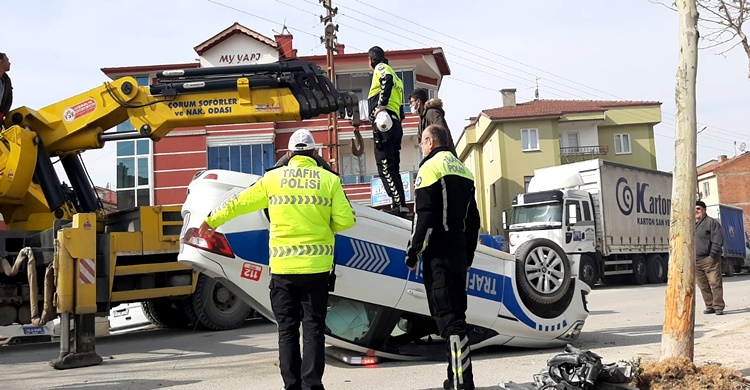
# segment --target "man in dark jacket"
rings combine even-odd
[[[447,146],[452,153],[457,156],[455,145],[445,118],[442,100],[437,98],[428,99],[428,91],[423,88],[416,88],[410,96],[410,103],[411,113],[420,116],[420,121],[418,127],[418,138],[421,142],[422,133],[429,125],[439,125],[447,131],[448,141]]]
[[[422,273],[430,311],[436,322],[440,336],[449,341],[450,357],[447,374],[448,378],[444,383],[444,389],[475,389],[474,385],[466,320],[467,298],[466,288],[467,272],[473,261],[478,241],[480,219],[475,198],[475,187],[473,174],[449,151],[447,129],[432,124],[425,129],[421,142],[422,151],[426,156],[421,163],[416,181],[415,214],[410,241],[407,250],[406,263],[410,270],[416,270],[419,256],[422,255]]]
[[[11,64],[7,55],[7,54],[0,52],[0,120],[3,120],[10,111],[13,99],[13,93],[11,80],[7,72],[9,72]]]
[[[723,315],[725,306],[723,295],[721,260],[723,244],[723,233],[719,222],[706,215],[706,204],[699,200],[696,204],[695,210],[696,220],[695,231],[696,281],[701,291],[705,306],[704,314],[710,314]]]

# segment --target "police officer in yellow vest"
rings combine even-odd
[[[201,234],[212,234],[215,229],[235,217],[267,208],[270,221],[270,298],[278,328],[280,370],[286,390],[323,390],[322,380],[325,364],[325,323],[329,286],[329,275],[332,269],[334,249],[334,233],[350,228],[355,224],[355,214],[345,195],[338,176],[318,166],[313,156],[315,142],[309,130],[300,129],[293,134],[289,142],[290,159],[288,165],[269,170],[261,179],[223,207],[212,212],[206,219],[200,229]],[[300,321],[303,328],[303,350],[300,356]]]
[[[444,389],[474,389],[473,376],[465,312],[467,308],[466,282],[467,272],[473,261],[478,241],[480,218],[475,199],[475,186],[472,174],[449,150],[447,130],[437,125],[430,125],[423,132],[421,142],[422,151],[426,157],[421,162],[416,181],[415,215],[411,237],[407,250],[406,265],[412,270],[417,270],[418,256],[422,255],[422,273],[430,311],[436,322],[440,336],[449,341],[450,357],[447,373],[448,378],[444,383]]]
[[[368,51],[370,68],[374,71],[368,98],[370,120],[373,125],[374,153],[379,176],[388,195],[392,200],[392,208],[387,212],[404,217],[407,211],[403,185],[400,174],[400,154],[403,132],[401,121],[404,117],[403,102],[403,83],[390,66],[382,48],[375,46]],[[384,112],[390,116],[392,124],[385,132],[375,126],[377,114]]]

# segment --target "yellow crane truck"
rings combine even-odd
[[[147,317],[161,326],[176,327],[195,323],[216,331],[240,326],[251,310],[228,290],[211,279],[177,263],[181,225],[180,206],[148,206],[105,214],[80,157],[83,151],[101,148],[108,141],[148,138],[156,142],[178,127],[308,119],[327,114],[352,117],[357,142],[352,143],[353,153],[361,154],[362,140],[358,130],[359,122],[358,101],[353,93],[339,93],[316,64],[296,59],[267,64],[162,71],[152,85],[139,87],[133,77],[121,78],[38,110],[22,107],[13,110],[5,117],[0,135],[0,211],[9,229],[0,233],[0,326],[16,323],[42,325],[60,316],[60,356],[50,362],[54,368],[63,369],[95,365],[102,361],[95,351],[95,316],[107,316],[111,308],[122,303],[142,302]],[[71,185],[61,184],[51,158],[58,158]],[[108,132],[128,118],[136,130],[129,132]]]

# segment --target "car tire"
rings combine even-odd
[[[235,294],[220,283],[204,274],[200,274],[198,279],[195,293],[192,296],[192,306],[199,324],[204,327],[211,330],[229,330],[238,328],[245,322],[251,313],[252,309]]]
[[[662,258],[659,254],[650,254],[647,258],[646,263],[647,273],[647,277],[648,283],[653,284],[659,284],[663,282],[665,278],[666,268],[665,264]]]
[[[581,255],[579,262],[579,272],[578,270],[579,279],[584,282],[589,286],[593,288],[599,279],[599,273],[598,266],[590,255],[583,254],[585,255]]]
[[[183,304],[182,300],[177,300],[161,299],[157,300],[145,301],[141,302],[141,307],[143,312],[146,317],[153,325],[164,328],[184,328],[194,323],[186,314],[183,308]]]
[[[539,304],[552,304],[557,302],[565,296],[571,281],[571,269],[569,260],[559,245],[548,239],[534,239],[521,245],[516,252],[516,281],[520,292],[530,300]]]
[[[637,285],[641,285],[645,284],[648,280],[648,275],[647,264],[644,256],[640,255],[636,255],[632,257],[632,271],[631,280],[633,284]]]

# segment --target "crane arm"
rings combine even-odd
[[[76,212],[99,211],[89,198],[93,189],[86,190],[79,159],[77,154],[83,151],[101,148],[106,141],[143,138],[159,141],[175,128],[211,125],[274,121],[295,121],[335,112],[345,112],[352,116],[355,128],[359,126],[358,103],[355,94],[341,94],[313,62],[293,60],[268,64],[243,66],[188,69],[159,72],[155,83],[150,86],[139,86],[133,77],[124,77],[35,111],[27,107],[16,108],[7,115],[0,138],[0,209],[9,223],[27,223],[32,215],[52,210],[58,219]],[[87,205],[72,207],[61,192],[56,174],[49,160],[50,155],[60,157],[79,200]],[[129,119],[135,130],[128,132],[104,132]]]

